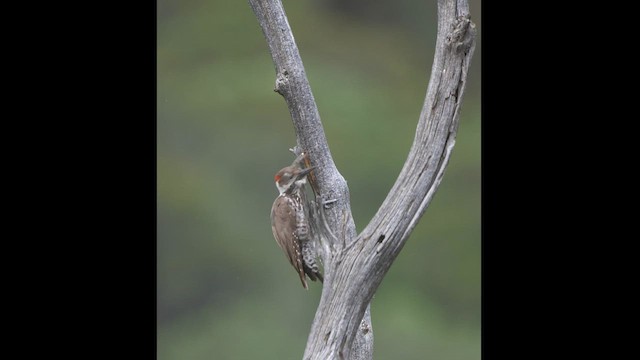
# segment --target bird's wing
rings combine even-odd
[[[301,250],[299,241],[297,237],[297,229],[295,220],[294,209],[288,204],[288,200],[284,197],[279,196],[275,201],[271,211],[272,232],[278,244],[285,254],[291,264],[299,274],[302,284],[306,289],[308,288],[306,280],[303,266]],[[276,218],[280,226],[275,226]]]

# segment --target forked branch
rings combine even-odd
[[[430,202],[441,181],[455,143],[461,105],[466,83],[467,73],[475,46],[475,25],[471,22],[467,0],[439,0],[437,40],[430,81],[411,150],[396,182],[376,214],[361,234],[357,236],[351,215],[348,186],[333,162],[315,103],[300,56],[280,0],[249,0],[267,41],[276,70],[276,84],[274,90],[283,96],[291,114],[297,137],[298,148],[307,152],[311,166],[315,166],[314,175],[314,188],[325,198],[337,199],[326,212],[327,223],[336,239],[329,253],[321,253],[326,275],[322,294],[305,350],[304,359],[372,359],[372,340],[368,307],[373,295]],[[352,349],[356,335],[358,339]]]

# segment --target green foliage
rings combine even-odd
[[[274,172],[294,159],[287,149],[295,144],[293,128],[284,100],[272,91],[275,79],[274,68],[260,28],[246,1],[158,1],[157,77],[158,121],[157,150],[158,190],[158,359],[300,359],[321,290],[314,282],[306,292],[271,235],[269,212],[277,191],[273,183]],[[403,1],[401,21],[383,24],[347,16],[310,1],[283,1],[319,108],[333,157],[350,188],[353,213],[358,230],[362,230],[386,196],[402,166],[411,144],[430,74],[436,24],[416,24],[411,1]],[[371,302],[376,359],[480,359],[480,48],[478,42],[460,119],[456,148],[438,192]],[[479,2],[471,2],[474,21],[479,25]],[[431,1],[428,10],[435,12],[436,3]],[[416,10],[426,5],[416,3]],[[433,13],[423,18],[434,19]]]

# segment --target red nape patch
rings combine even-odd
[[[275,181],[278,182],[280,180],[281,176],[277,174],[274,176]]]

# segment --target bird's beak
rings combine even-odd
[[[313,167],[306,168],[300,171],[297,176],[298,179],[303,178],[305,176],[315,168],[315,166],[311,166]]]

